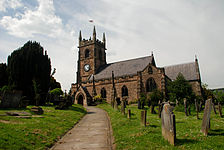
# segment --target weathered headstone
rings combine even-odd
[[[158,115],[160,119],[161,117],[162,105],[162,104],[159,99],[158,106]]]
[[[5,108],[18,108],[20,105],[20,101],[22,97],[22,91],[14,91],[10,92],[7,92],[3,94],[1,104],[0,102],[0,107]]]
[[[213,110],[215,114],[217,114],[216,110],[215,105],[216,104],[212,103]]]
[[[198,120],[199,118],[199,113],[198,115],[199,111],[199,108],[197,100],[195,98],[195,107],[197,114],[196,115]]]
[[[222,117],[222,107],[219,101],[218,104],[218,108],[220,117]]]
[[[184,98],[184,105],[185,111],[185,115],[188,116],[187,105],[187,100],[188,99]]]
[[[114,109],[117,110],[118,110],[118,104],[116,100],[114,100]]]
[[[209,100],[206,100],[204,112],[202,123],[201,130],[202,134],[203,132],[206,137],[208,135],[208,131],[210,127],[209,128],[210,124],[210,117],[212,106],[212,99],[207,99]]]
[[[176,137],[176,130],[175,119],[175,115],[173,113],[173,108],[170,104],[166,103],[168,104],[164,104],[161,116],[162,124],[162,134],[165,139],[168,140],[171,145],[175,145]]]
[[[127,118],[130,119],[131,117],[131,110],[129,108],[128,111]]]
[[[36,113],[34,114],[42,115],[44,112],[42,108],[37,106],[35,106],[31,108],[30,111]]]
[[[141,110],[141,123],[142,125],[146,126],[146,122],[147,110],[143,110],[142,112]]]
[[[125,114],[125,101],[122,100],[121,105],[121,112],[124,116]]]

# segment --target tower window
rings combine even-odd
[[[122,88],[122,97],[127,96],[128,96],[128,88],[124,85]]]
[[[156,90],[157,86],[155,80],[153,78],[149,78],[146,82],[146,91],[148,92],[152,92],[155,88]]]
[[[102,88],[101,91],[101,96],[102,98],[106,98],[106,92],[105,88]]]
[[[89,49],[86,49],[85,52],[85,58],[88,58],[89,57],[89,53],[90,53]]]

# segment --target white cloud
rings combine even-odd
[[[21,0],[1,0],[0,3],[0,11],[5,12],[6,10],[10,8],[15,9],[23,6],[21,2]]]
[[[22,14],[16,13],[15,17],[9,16],[4,16],[0,21],[0,25],[2,25],[11,35],[24,38],[33,37],[39,34],[44,36],[53,37],[57,37],[59,36],[65,38],[67,37],[67,33],[63,30],[63,26],[61,18],[55,15],[55,11],[53,3],[53,0],[38,0],[39,4],[39,5],[36,10],[32,11],[33,10],[27,10]]]

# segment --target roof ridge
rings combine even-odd
[[[107,65],[113,64],[116,63],[126,62],[136,60],[145,58],[149,57],[153,57],[150,55],[149,56],[141,57],[130,59],[120,61],[108,63]]]
[[[176,64],[167,66],[164,66],[164,68],[176,66],[183,65],[196,63],[194,61],[192,62],[184,63],[180,64]]]

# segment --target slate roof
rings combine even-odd
[[[127,75],[132,75],[137,74],[138,71],[142,71],[148,64],[153,62],[153,56],[146,56],[148,57],[143,57],[134,59],[117,62],[112,63],[108,64],[99,70],[102,70],[98,73],[94,75],[95,80],[109,78],[113,77],[112,76],[112,70],[114,73],[114,77],[117,77]],[[91,81],[92,79],[92,75],[90,79]]]
[[[192,63],[181,64],[169,66],[164,67],[165,71],[165,73],[171,80],[175,80],[179,72],[181,72],[187,81],[188,80],[200,80],[198,79],[197,70],[196,63],[194,62],[190,62]]]

